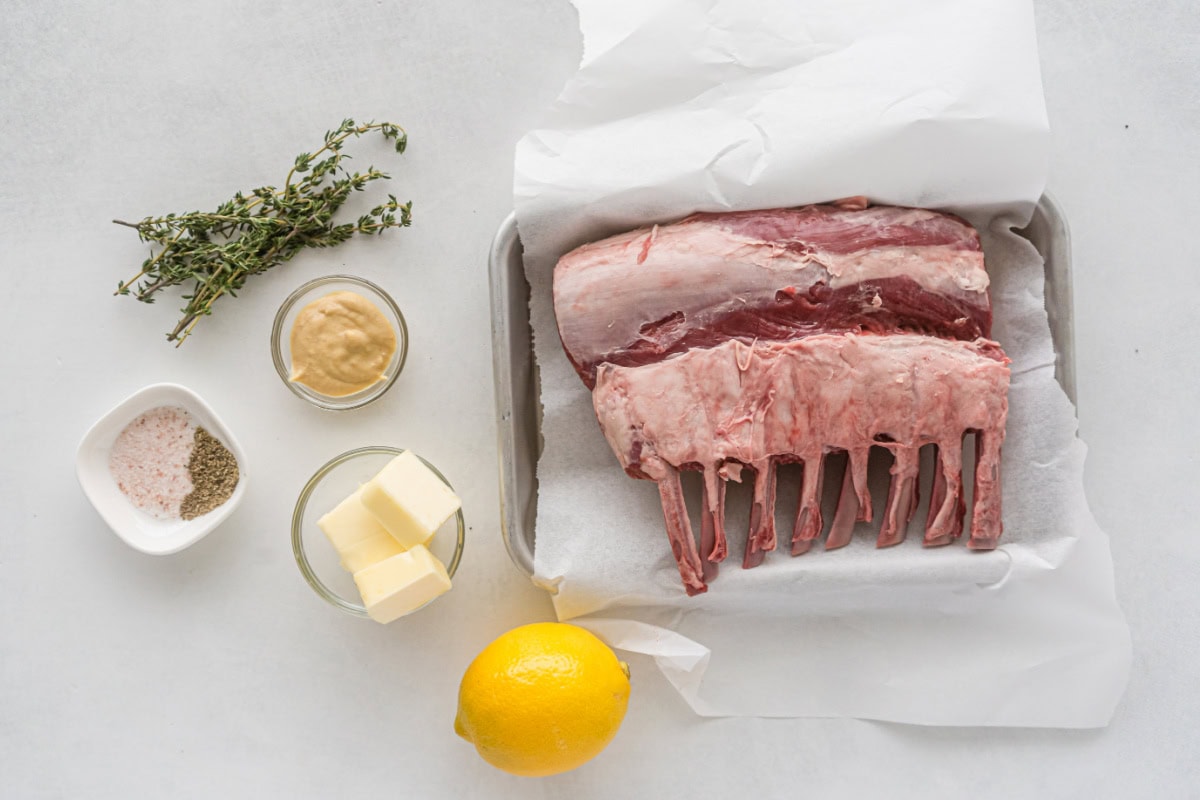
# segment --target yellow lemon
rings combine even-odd
[[[490,643],[469,666],[461,682],[455,732],[473,744],[485,761],[504,771],[521,776],[546,776],[574,769],[599,754],[615,735],[625,714],[630,690],[628,667],[595,635],[577,626],[563,623],[536,623],[515,628]]]

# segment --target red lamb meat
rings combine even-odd
[[[832,205],[723,214],[697,214],[678,223],[626,233],[578,248],[560,259],[554,274],[554,304],[561,338],[568,356],[590,389],[601,428],[628,475],[658,482],[670,543],[688,594],[703,592],[727,552],[724,524],[724,482],[748,468],[754,472],[754,499],[743,566],[754,567],[776,544],[774,517],[776,467],[783,462],[803,464],[800,504],[791,538],[792,555],[804,553],[824,530],[820,502],[824,456],[839,450],[849,454],[841,494],[825,545],[829,550],[847,544],[855,522],[873,519],[865,471],[871,446],[886,447],[894,456],[891,485],[877,543],[881,547],[901,542],[917,506],[918,451],[925,444],[937,445],[936,469],[924,544],[949,544],[964,530],[960,448],[966,433],[978,434],[970,548],[994,549],[1001,533],[999,470],[1007,407],[1008,360],[998,344],[990,340],[991,310],[979,234],[961,218],[929,210],[866,205],[861,197]],[[680,469],[703,471],[700,551],[696,547],[679,480]]]

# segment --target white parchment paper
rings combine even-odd
[[[1092,727],[1105,725],[1125,686],[1130,657],[1129,633],[1114,599],[1109,544],[1088,509],[1081,484],[1085,447],[1076,437],[1075,412],[1053,377],[1054,353],[1044,308],[1042,259],[1009,228],[1026,222],[1045,184],[1047,134],[1030,5],[1010,0],[851,0],[832,4],[805,0],[662,0],[636,3],[576,0],[586,45],[583,62],[540,128],[520,140],[516,156],[516,207],[531,289],[531,318],[542,387],[544,452],[540,460],[535,579],[553,591],[557,616],[589,626],[616,647],[649,655],[695,711],[703,715],[848,716],[927,724]],[[860,194],[876,202],[952,209],[980,227],[992,283],[996,337],[1013,360],[1009,423],[1003,463],[1005,535],[992,553],[969,553],[963,544],[925,551],[918,516],[904,545],[876,551],[870,526],[861,524],[850,547],[791,558],[783,548],[754,570],[740,569],[747,490],[730,495],[730,556],[705,596],[686,597],[667,541],[655,485],[625,476],[599,430],[588,393],[561,351],[550,301],[552,267],[560,254],[587,240],[692,213],[806,204]],[[796,489],[781,475],[779,525],[790,531]],[[874,487],[885,489],[882,463]]]

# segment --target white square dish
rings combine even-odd
[[[78,448],[76,463],[77,477],[85,495],[110,528],[123,540],[136,550],[153,555],[166,555],[185,549],[212,531],[234,511],[246,491],[246,460],[240,445],[217,415],[197,394],[178,384],[163,383],[147,386],[131,395],[99,419],[85,434]],[[137,509],[120,490],[109,469],[109,453],[117,437],[126,426],[142,413],[160,406],[175,406],[185,409],[197,423],[224,444],[237,460],[239,474],[237,486],[229,500],[210,512],[191,519],[158,519]]]

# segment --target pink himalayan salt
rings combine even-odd
[[[194,445],[196,422],[185,409],[162,405],[141,414],[123,429],[112,446],[109,459],[109,469],[119,488],[135,507],[159,519],[179,519],[181,502],[194,488],[188,469],[188,464]]]

